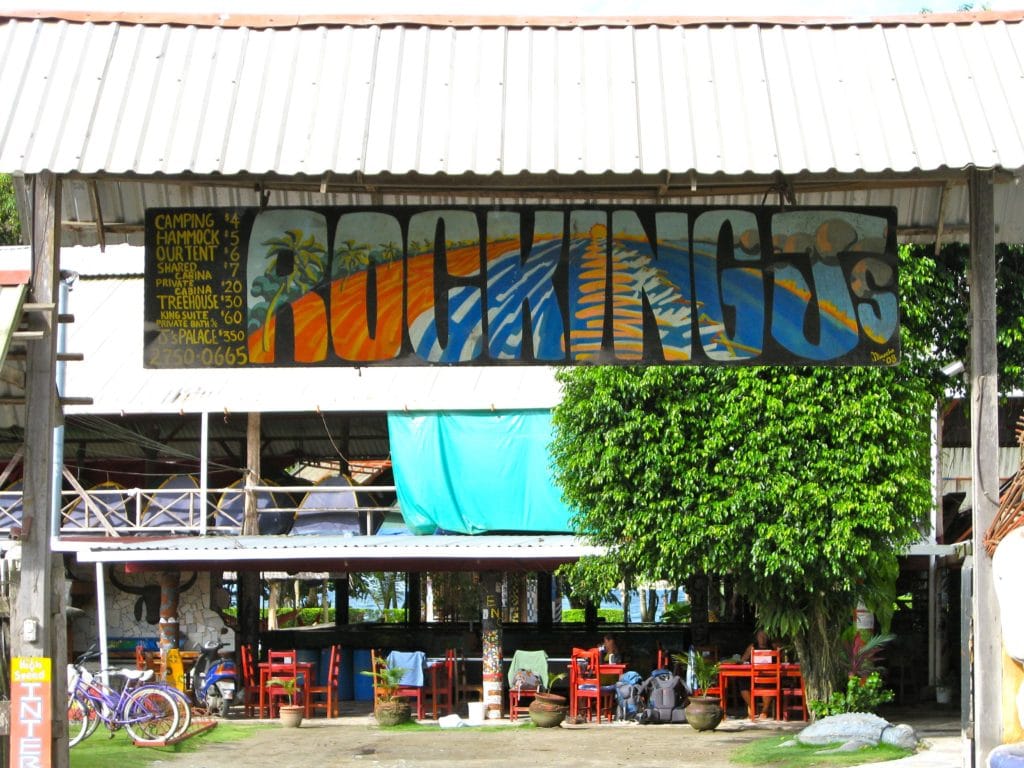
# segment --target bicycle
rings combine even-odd
[[[103,684],[85,667],[84,657],[69,667],[68,721],[69,746],[75,746],[93,733],[102,721],[112,733],[123,726],[134,741],[143,742],[164,741],[178,734],[180,726],[179,699],[156,685],[137,685],[152,675],[150,671],[123,670],[112,673],[126,679],[126,684],[119,690]]]

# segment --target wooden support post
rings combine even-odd
[[[58,631],[58,625],[65,625],[63,598],[64,582],[62,561],[50,549],[52,521],[54,439],[59,405],[56,390],[56,343],[60,239],[60,177],[48,172],[41,172],[32,179],[32,214],[31,231],[32,277],[29,302],[51,307],[30,314],[31,330],[42,332],[42,336],[28,343],[25,384],[26,391],[23,526],[21,541],[21,572],[11,628],[11,656],[49,657],[52,661],[51,703],[55,717],[50,751],[54,768],[66,768],[70,762],[62,703],[66,699],[67,631]]]
[[[243,535],[256,535],[259,531],[257,498],[251,486],[258,484],[261,474],[261,413],[249,413],[247,417],[246,446],[246,471],[244,481],[245,490],[244,499],[244,514],[242,528]],[[260,622],[259,611],[261,593],[260,586],[260,575],[258,571],[242,570],[237,572],[238,586],[238,643],[251,647],[258,655]]]
[[[418,626],[421,624],[422,596],[422,574],[418,572],[407,572],[406,600],[406,621],[409,626]]]
[[[996,269],[994,247],[994,200],[992,172],[970,169],[969,174],[970,200],[970,256],[969,279],[970,318],[971,466],[972,474],[971,490],[974,558],[972,615],[974,708],[973,712],[974,764],[977,768],[985,767],[990,750],[1002,743],[1001,710],[1001,636],[999,612],[993,584],[992,563],[983,546],[983,537],[997,513],[999,498],[998,457],[998,383],[996,341]]]
[[[539,628],[546,630],[551,630],[553,623],[552,598],[552,576],[550,572],[543,571],[537,573],[537,623]]]
[[[349,612],[350,584],[348,575],[346,574],[333,580],[333,587],[335,595],[335,616],[334,623],[335,627],[341,627],[349,624]]]

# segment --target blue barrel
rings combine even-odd
[[[297,651],[297,661],[307,663],[313,663],[313,669],[314,679],[310,684],[321,684],[326,678],[321,671],[319,667],[320,651],[316,649],[301,649]]]
[[[341,663],[339,671],[339,696],[338,694],[339,701],[350,701],[354,699],[353,673],[353,650],[348,647],[342,647],[341,658]],[[329,663],[329,648],[325,652],[325,664]]]
[[[352,674],[354,697],[356,701],[373,701],[373,686],[371,677],[360,673],[371,670],[371,653],[369,649],[353,649],[353,676]]]

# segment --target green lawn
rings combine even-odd
[[[826,747],[804,745],[797,743],[792,735],[783,735],[756,740],[740,748],[732,758],[733,762],[750,765],[765,766],[769,768],[806,768],[851,766],[893,760],[913,753],[885,744],[856,751],[828,755],[816,754]],[[787,742],[793,742],[792,746],[781,746]]]
[[[138,747],[133,744],[124,730],[114,732],[113,738],[108,738],[109,732],[102,726],[90,737],[70,750],[70,768],[108,768],[115,765],[119,768],[143,768],[170,755],[197,750],[204,744],[238,741],[247,737],[258,729],[272,727],[264,724],[254,725],[242,725],[220,722],[212,729],[167,747]]]

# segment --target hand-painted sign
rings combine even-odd
[[[44,768],[51,765],[52,705],[51,682],[52,678],[51,659],[46,657],[14,657],[12,661],[11,678],[11,728],[10,737],[11,755],[9,765],[13,768]]]
[[[888,365],[899,361],[895,208],[607,207],[230,208],[147,210],[146,222],[145,366],[152,368],[401,364],[749,364]]]

